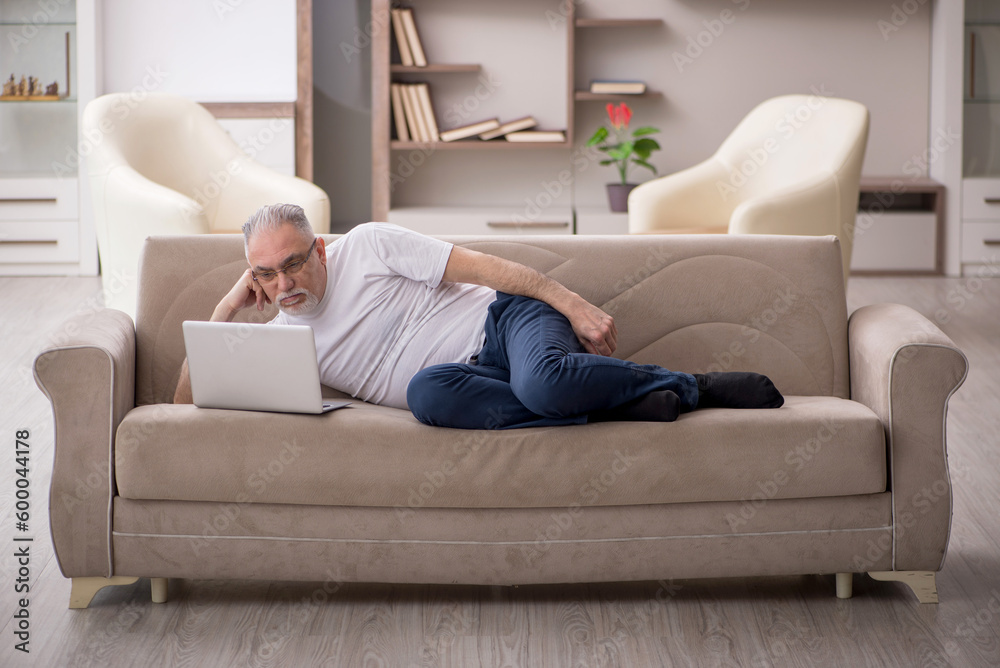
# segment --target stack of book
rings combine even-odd
[[[401,141],[436,142],[441,140],[438,129],[427,83],[392,83],[390,87],[391,103],[397,138]]]
[[[401,62],[405,66],[411,66],[426,67],[428,63],[416,28],[412,8],[393,8],[391,12],[391,20]]]
[[[527,116],[501,124],[497,118],[480,121],[440,132],[440,141],[445,142],[455,141],[472,137],[477,137],[481,140],[490,140],[500,138],[513,142],[536,142],[565,141],[565,134],[561,131],[529,131],[538,124],[533,116]]]
[[[597,94],[623,94],[640,95],[646,92],[646,86],[644,82],[640,81],[600,80],[591,80],[589,92]]]

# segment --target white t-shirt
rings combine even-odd
[[[304,315],[278,314],[271,323],[308,325],[313,328],[322,383],[366,401],[406,409],[406,386],[416,372],[435,363],[466,362],[482,348],[488,306],[496,297],[495,291],[483,286],[441,282],[453,245],[389,223],[369,223],[358,226],[327,246],[327,287],[323,298],[314,310]]]

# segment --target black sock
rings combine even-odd
[[[612,409],[592,412],[588,416],[588,422],[625,421],[670,422],[677,420],[680,410],[680,399],[674,392],[666,390],[652,392],[642,397]]]
[[[699,392],[698,408],[720,407],[727,408],[777,408],[784,404],[784,399],[767,376],[751,372],[714,372],[705,374],[693,374],[697,381]]]

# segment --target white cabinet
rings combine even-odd
[[[576,211],[576,233],[583,235],[609,235],[628,234],[628,213],[611,212],[608,207],[593,207],[577,206]]]
[[[86,103],[96,94],[96,0],[41,3],[24,0],[0,0],[0,26],[5,37],[0,44],[0,70],[5,80],[13,74],[16,84],[23,77],[35,77],[43,88],[54,85],[58,89],[26,96],[19,90],[6,90],[0,101],[0,275],[96,275],[98,268],[96,239],[86,203],[87,182],[81,162],[85,149],[78,137],[79,118]]]
[[[388,210],[388,221],[428,235],[502,235],[515,234],[564,235],[573,233],[573,211],[568,207],[550,207],[543,212],[530,218],[517,214],[513,214],[506,208],[472,207],[402,207]]]
[[[961,260],[968,273],[969,265],[1000,265],[1000,177],[992,178],[967,178],[963,180],[963,211]]]

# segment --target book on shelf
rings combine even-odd
[[[633,94],[638,95],[646,92],[646,84],[641,81],[605,80],[591,80],[589,92],[597,94]]]
[[[420,113],[419,114],[420,106],[416,98],[414,86],[407,84],[402,84],[400,89],[402,97],[403,105],[411,141],[423,142],[427,141]]]
[[[429,86],[425,83],[417,83],[415,86],[422,116],[427,130],[428,137],[428,141],[436,142],[440,140],[438,128],[429,92]]]
[[[484,132],[494,130],[500,127],[498,119],[494,118],[451,129],[440,133],[440,140],[444,142],[454,141],[478,135]]]
[[[414,66],[423,67],[428,65],[425,55],[415,24],[412,9],[408,8],[400,9],[401,13],[401,18],[407,41],[411,54]]]
[[[405,109],[403,105],[402,88],[402,84],[396,83],[391,83],[390,90],[391,103],[397,139],[401,141],[410,141],[410,136],[407,124]]]
[[[401,141],[428,142],[440,141],[433,105],[427,83],[405,83],[391,82],[390,87],[390,97],[397,139]]]
[[[528,130],[524,131],[511,132],[505,135],[506,140],[510,142],[565,142],[565,133],[562,131],[546,131]]]
[[[393,31],[400,56],[401,63],[405,66],[410,66],[414,65],[412,54],[407,38],[407,34],[402,21],[402,9],[393,8],[390,14]]]
[[[484,132],[479,133],[480,140],[488,140],[503,136],[512,132],[526,130],[535,127],[537,123],[536,119],[531,116],[527,116],[500,125],[494,129]]]

